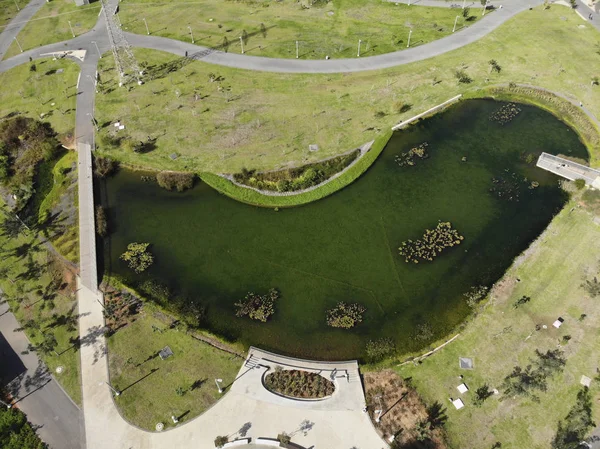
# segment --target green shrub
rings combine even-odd
[[[214,444],[216,448],[222,448],[227,442],[228,444],[229,439],[227,436],[217,436],[214,441]]]
[[[352,328],[361,322],[362,322],[363,314],[366,310],[365,307],[357,303],[347,304],[343,302],[339,302],[334,308],[327,311],[327,324],[332,327],[348,329]]]
[[[27,419],[26,415],[17,408],[8,409],[4,406],[0,406],[0,447],[4,449],[46,449],[47,445],[41,441]]]
[[[467,74],[464,70],[456,70],[454,73],[455,78],[457,79],[459,83],[468,84],[472,82],[473,80]]]
[[[586,183],[584,179],[578,178],[579,179],[575,179],[574,183],[575,185],[578,190],[582,190],[586,185]]]
[[[114,173],[118,166],[118,162],[117,162],[110,158],[98,156],[94,160],[94,171],[97,176],[101,178],[104,178]]]
[[[176,190],[179,192],[192,188],[194,183],[195,178],[195,174],[191,173],[179,172],[164,171],[156,174],[156,179],[160,187],[170,190]]]
[[[316,373],[300,370],[283,370],[280,368],[265,376],[264,382],[266,389],[286,396],[305,399],[316,399],[326,397],[332,395],[335,390],[335,385],[331,381]]]

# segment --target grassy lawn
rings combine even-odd
[[[394,124],[444,101],[459,93],[480,94],[483,87],[511,82],[538,85],[567,95],[583,102],[596,116],[600,116],[600,87],[590,85],[600,58],[593,50],[600,39],[600,34],[591,27],[579,28],[582,19],[569,8],[554,5],[548,10],[538,8],[520,14],[478,42],[439,57],[387,70],[359,73],[318,75],[262,73],[226,68],[195,61],[188,62],[157,51],[137,50],[138,59],[149,64],[146,84],[129,91],[117,88],[111,58],[102,59],[103,94],[97,96],[97,120],[106,125],[100,135],[114,132],[109,122],[121,119],[126,126],[125,135],[141,140],[155,139],[156,149],[143,155],[101,145],[101,151],[133,166],[158,169],[191,170],[199,172],[235,172],[245,166],[250,169],[273,169],[312,162],[355,148],[371,140]],[[468,84],[459,84],[454,74],[457,69],[463,69],[473,81]],[[490,58],[495,58],[502,71],[491,73]],[[593,151],[591,163],[597,163],[600,151]],[[320,151],[308,152],[309,144],[317,144]],[[167,157],[174,153],[180,156],[174,161]]]
[[[24,51],[37,47],[74,38],[69,27],[69,20],[76,37],[90,30],[96,23],[101,4],[97,1],[89,5],[78,6],[71,0],[53,0],[43,6],[25,26],[18,35],[17,39]],[[6,59],[21,53],[17,45],[14,41],[4,57]]]
[[[36,71],[30,71],[30,65],[26,64],[22,65],[0,74],[0,118],[15,113],[38,119],[44,114],[43,119],[49,122],[58,133],[73,133],[75,116],[76,86],[79,69],[78,65],[67,60],[53,60],[49,58],[35,62]],[[62,73],[56,72],[63,69]]]
[[[77,153],[73,151],[68,151],[60,158],[52,168],[49,183],[51,187],[41,203],[37,214],[42,219],[49,214],[54,217],[52,221],[54,226],[48,231],[47,236],[53,245],[65,258],[74,263],[78,263],[79,258],[78,243],[78,213],[77,184]]]
[[[600,227],[593,222],[593,215],[572,201],[555,219],[542,236],[513,265],[505,277],[496,287],[489,301],[476,319],[471,321],[458,339],[419,365],[409,364],[397,369],[404,378],[411,377],[415,386],[428,403],[439,401],[447,407],[448,421],[446,427],[453,447],[489,449],[498,440],[504,449],[547,448],[556,431],[558,421],[564,418],[575,401],[581,375],[596,377],[599,360],[599,347],[597,338],[600,328],[597,298],[591,298],[579,287],[583,279],[588,279],[598,274],[598,252],[600,248]],[[549,380],[547,393],[541,393],[539,403],[523,398],[508,398],[500,401],[501,396],[491,396],[480,408],[473,405],[474,390],[486,383],[502,392],[501,383],[515,365],[526,366],[536,350],[544,351],[559,347],[563,350],[567,360],[565,371]],[[473,357],[475,369],[460,371],[457,358],[462,357]],[[457,410],[448,402],[449,397],[461,397],[465,403],[465,409]],[[530,302],[517,308],[512,307],[515,301],[524,295],[532,297]],[[472,390],[461,396],[455,388],[464,381]],[[559,316],[566,320],[559,330],[551,325]],[[591,388],[593,396],[598,397],[598,384],[594,381]],[[536,325],[547,325],[546,329],[536,330]],[[572,337],[566,344],[563,338],[566,334]],[[582,313],[587,315],[583,321],[579,320]],[[465,375],[461,381],[459,374]]]
[[[15,4],[14,0],[0,0],[0,32],[3,31],[3,27],[7,25],[19,12]],[[19,8],[23,8],[27,3],[26,1],[18,1],[17,4],[19,4]]]
[[[223,386],[229,385],[234,379],[243,360],[239,357],[217,349],[188,335],[177,327],[170,329],[172,320],[150,303],[146,303],[135,321],[126,327],[119,330],[108,339],[111,383],[123,392],[116,400],[123,416],[129,421],[145,429],[153,430],[158,422],[164,423],[166,427],[173,426],[171,416],[179,417],[181,423],[192,419],[206,410],[219,399],[220,395],[215,384],[215,378],[223,378]],[[161,360],[156,353],[168,345],[175,354],[166,360]]]
[[[0,286],[17,319],[24,329],[31,343],[36,346],[42,342],[45,335],[53,334],[57,343],[54,349],[46,353],[38,352],[46,364],[69,395],[76,403],[81,404],[81,396],[79,374],[79,354],[74,343],[78,336],[77,325],[77,305],[75,297],[75,276],[59,259],[49,253],[32,232],[22,233],[16,238],[10,238],[0,233],[0,245],[2,256],[0,260]],[[61,374],[54,372],[59,365],[65,369]]]
[[[151,34],[191,42],[190,26],[196,43],[203,46],[219,48],[225,51],[241,53],[240,37],[245,36],[244,50],[246,54],[282,58],[296,58],[296,41],[299,41],[298,56],[302,59],[343,58],[357,57],[359,38],[361,42],[361,56],[368,56],[396,51],[407,48],[409,30],[412,29],[411,46],[421,45],[451,34],[456,16],[460,15],[457,25],[457,29],[473,24],[482,16],[474,10],[467,21],[462,15],[462,10],[404,5],[374,0],[336,0],[328,3],[321,1],[310,7],[307,1],[286,0],[275,2],[264,0],[248,2],[223,2],[218,0],[194,1],[175,1],[158,3],[152,0],[122,4],[121,19],[125,30],[146,35],[145,17]]]

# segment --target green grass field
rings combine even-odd
[[[72,0],[53,0],[44,5],[25,26],[18,35],[17,39],[24,51],[37,47],[74,38],[68,25],[70,20],[74,35],[78,36],[90,30],[96,23],[100,9],[100,3],[96,2],[83,6],[76,6]],[[3,58],[7,59],[20,53],[17,43],[13,42]]]
[[[296,58],[296,41],[298,41],[298,56],[302,59],[345,58],[357,57],[358,51],[358,41],[361,40],[361,56],[368,56],[396,51],[407,48],[409,30],[412,29],[411,46],[417,46],[451,34],[456,16],[460,16],[457,23],[457,30],[472,24],[482,17],[474,10],[467,21],[462,15],[462,10],[397,4],[375,0],[335,0],[325,5],[319,2],[309,8],[306,1],[283,0],[276,2],[265,0],[246,2],[224,2],[217,0],[156,2],[152,0],[129,2],[121,6],[121,19],[125,30],[146,35],[145,18],[151,34],[191,42],[190,27],[196,44],[241,54],[242,46],[239,38],[245,35],[244,52],[250,55],[284,58]]]
[[[49,122],[58,133],[73,133],[75,118],[76,86],[79,70],[79,65],[64,59],[53,61],[51,58],[35,61],[36,71],[30,71],[30,64],[24,64],[0,74],[0,117],[5,117],[9,114],[20,114]],[[56,72],[63,69],[62,73]]]
[[[0,0],[0,33],[3,29],[19,12],[16,5],[14,0]],[[17,1],[19,8],[23,8],[28,2],[22,1]]]
[[[195,339],[178,328],[170,329],[171,320],[151,304],[146,303],[141,313],[133,323],[118,331],[108,339],[111,383],[123,393],[115,400],[124,417],[133,424],[152,431],[158,422],[163,422],[167,428],[173,426],[170,416],[180,417],[180,422],[185,423],[203,412],[219,399],[220,395],[216,387],[214,378],[223,378],[223,386],[229,385],[234,379],[243,361],[240,357],[225,352]],[[168,345],[175,355],[165,360],[156,357],[150,360],[146,360]]]
[[[311,75],[274,74],[231,69],[194,61],[189,63],[163,53],[145,50],[137,50],[138,60],[148,62],[148,73],[160,79],[146,78],[146,84],[129,91],[117,88],[111,68],[111,58],[101,59],[104,93],[97,96],[97,119],[108,126],[100,131],[101,135],[113,130],[109,123],[121,119],[126,126],[126,135],[145,141],[148,137],[156,139],[156,150],[143,154],[128,153],[121,149],[99,148],[102,152],[135,167],[204,172],[235,172],[242,168],[273,169],[312,162],[355,148],[376,137],[380,131],[461,93],[480,95],[484,87],[511,82],[538,85],[567,95],[583,102],[596,116],[600,116],[600,87],[590,85],[600,56],[592,50],[600,39],[600,33],[590,27],[580,28],[581,18],[569,8],[553,6],[547,10],[540,8],[524,12],[476,43],[432,59],[387,70],[345,74]],[[474,81],[469,84],[459,84],[453,73],[458,69],[463,69]],[[492,73],[488,60],[495,58],[501,68],[500,73]],[[318,144],[319,152],[308,152],[309,144]],[[597,163],[599,151],[592,149],[592,163]],[[175,162],[167,157],[173,152],[180,156]],[[167,71],[180,64],[184,66],[173,72]]]
[[[78,337],[77,322],[77,304],[75,298],[75,277],[56,257],[50,257],[48,252],[32,232],[20,233],[18,238],[11,239],[4,235],[0,235],[0,245],[2,256],[0,260],[0,270],[4,273],[0,277],[0,287],[9,303],[12,311],[22,326],[30,341],[35,346],[41,342],[46,334],[53,334],[57,342],[56,350],[40,356],[72,399],[81,405],[81,395],[79,375],[79,354],[72,341]],[[52,273],[64,274],[68,286],[58,292],[50,286]],[[55,373],[57,366],[61,366],[65,369],[61,374]],[[39,291],[45,296],[39,296]],[[27,324],[31,319],[32,325]]]
[[[459,338],[419,365],[409,364],[397,369],[402,376],[411,377],[415,386],[428,403],[439,401],[447,408],[448,422],[446,426],[452,446],[457,448],[488,449],[498,440],[504,449],[547,448],[556,431],[558,421],[564,418],[575,401],[576,393],[580,388],[579,381],[583,374],[595,379],[600,358],[598,298],[590,298],[580,287],[582,280],[591,278],[599,273],[600,229],[589,212],[580,207],[576,201],[572,201],[555,219],[542,236],[516,261],[492,294],[491,298],[479,315],[468,324]],[[544,351],[561,347],[567,359],[565,372],[550,381],[548,391],[540,394],[540,403],[521,398],[500,400],[500,396],[491,396],[480,409],[472,404],[474,390],[486,383],[492,388],[501,389],[502,380],[516,364],[524,367],[537,349]],[[460,356],[474,358],[474,370],[460,370],[458,360]],[[447,399],[461,397],[465,403],[465,409],[455,410]],[[531,301],[516,310],[512,304],[523,295],[531,296]],[[464,381],[471,390],[461,396],[455,387]],[[561,329],[556,329],[551,325],[559,316],[565,319]],[[592,384],[592,394],[598,398],[598,385],[595,380]],[[561,338],[570,334],[571,340],[566,344]],[[536,325],[547,325],[547,329],[536,330]],[[583,321],[578,320],[582,314],[588,315]],[[460,373],[465,379],[457,378]]]

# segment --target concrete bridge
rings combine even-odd
[[[584,179],[587,185],[595,188],[600,189],[600,171],[563,158],[546,153],[542,153],[537,162],[537,166],[572,181],[578,179]]]

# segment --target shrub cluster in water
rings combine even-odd
[[[419,261],[432,261],[445,249],[460,244],[464,237],[458,233],[457,229],[453,229],[450,222],[439,222],[435,229],[427,229],[421,239],[415,241],[409,240],[402,242],[399,251],[400,255],[405,258],[405,262],[419,263]]]
[[[489,120],[499,123],[500,125],[504,125],[510,123],[522,110],[517,104],[513,103],[509,103],[502,106],[496,111],[490,115]]]
[[[287,396],[305,399],[316,399],[326,397],[332,395],[335,389],[333,382],[316,373],[299,370],[284,370],[278,369],[274,372],[269,374],[265,377],[265,387],[269,390]]]
[[[332,158],[325,161],[305,165],[298,168],[293,168],[269,172],[257,172],[253,170],[242,169],[241,172],[233,175],[236,182],[262,190],[284,192],[297,191],[312,187],[325,181],[351,164],[360,154],[360,150],[356,150],[348,154]]]
[[[494,177],[492,179],[492,186],[489,190],[493,195],[502,200],[519,202],[522,189],[528,181],[515,172],[509,172],[507,169],[506,174],[507,175]],[[536,188],[538,184],[534,182],[530,185]]]
[[[193,187],[195,176],[193,173],[163,171],[156,175],[156,179],[160,187],[164,188],[168,190],[177,190],[179,193],[190,188]]]
[[[414,166],[417,159],[425,159],[429,157],[427,150],[428,144],[429,143],[425,142],[413,148],[408,151],[395,156],[395,160],[397,164],[401,167],[406,166]]]
[[[248,316],[252,319],[266,322],[269,317],[273,315],[275,310],[274,307],[275,302],[279,297],[279,292],[275,289],[270,289],[268,293],[264,295],[258,295],[250,291],[245,297],[244,300],[234,304],[238,309],[236,313],[238,317]]]
[[[362,322],[363,314],[366,311],[365,307],[357,303],[347,304],[343,302],[339,302],[334,308],[327,311],[327,324],[332,327],[348,329],[353,327]]]

